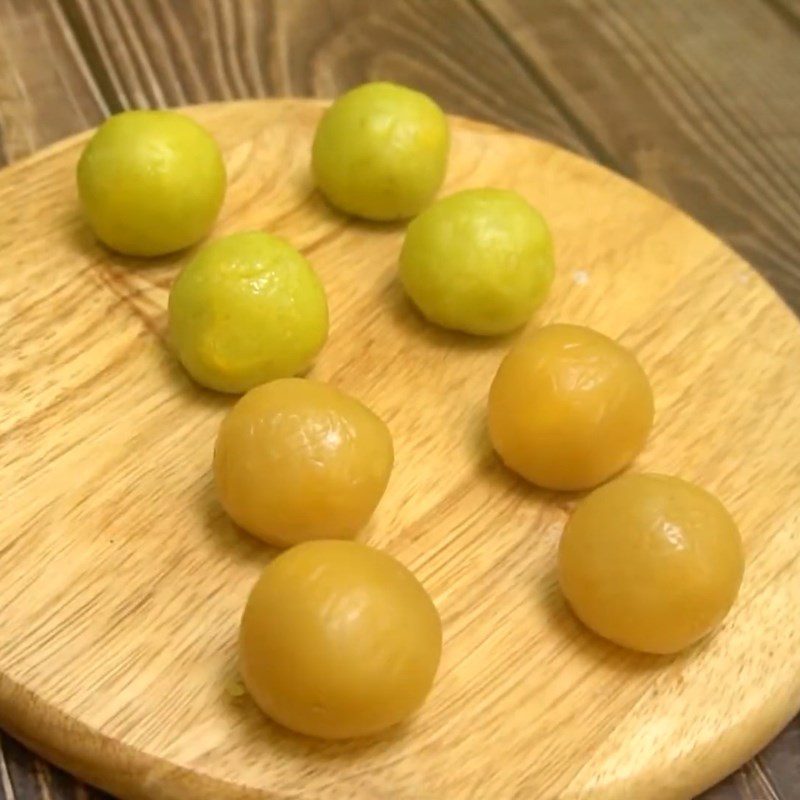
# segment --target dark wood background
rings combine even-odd
[[[433,95],[448,111],[490,121],[546,139],[583,154],[639,182],[687,211],[732,245],[762,273],[796,312],[800,307],[800,0],[304,0],[0,0],[0,164],[17,160],[58,139],[95,125],[109,114],[130,107],[172,106],[232,98],[291,94],[329,97],[366,79],[387,78],[413,85]],[[775,741],[741,770],[703,796],[707,800],[800,800],[800,716]],[[36,759],[21,746],[0,733],[0,800],[99,800],[102,796]]]

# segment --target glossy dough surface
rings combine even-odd
[[[464,190],[437,201],[409,224],[400,257],[400,277],[406,292],[426,318],[444,327],[481,335],[491,335],[507,333],[523,325],[546,296],[554,276],[553,246],[550,232],[542,216],[519,193],[501,189],[485,188]]]
[[[169,300],[169,317],[171,342],[184,366],[196,381],[218,391],[240,393],[269,380],[293,376],[307,368],[324,344],[328,331],[328,306],[322,283],[306,259],[285,240],[262,232],[243,232],[229,235],[207,245],[185,266],[174,283]]]
[[[137,110],[120,113],[108,119],[91,138],[80,158],[77,173],[79,194],[84,212],[96,236],[110,248],[129,255],[156,256],[182,249],[196,243],[208,233],[220,210],[226,190],[226,171],[219,147],[210,134],[195,121],[177,112]]]
[[[489,399],[489,428],[493,445],[505,464],[536,485],[557,490],[574,490],[591,488],[608,479],[630,463],[644,445],[652,425],[654,410],[652,390],[645,374],[633,354],[611,339],[591,329],[574,325],[554,324],[539,329],[513,346],[500,365],[491,387]]]
[[[273,381],[250,391],[239,400],[221,423],[214,455],[214,474],[218,497],[229,515],[243,528],[272,544],[289,545],[309,539],[353,537],[368,521],[385,490],[393,464],[392,438],[386,425],[361,402],[324,383],[298,378]]]
[[[627,474],[594,491],[578,505],[567,525],[560,544],[559,557],[560,584],[570,604],[582,621],[597,633],[621,645],[653,653],[673,653],[693,644],[714,629],[728,612],[738,592],[744,569],[742,541],[735,523],[719,500],[699,487],[678,478],[651,474]]]
[[[337,739],[372,734],[402,721],[420,706],[431,688],[441,654],[441,625],[438,613],[426,590],[405,567],[389,555],[356,542],[307,542],[284,552],[268,565],[250,595],[242,621],[240,640],[240,671],[250,694],[265,713],[288,728],[314,736]]]
[[[317,185],[332,205],[345,212],[375,220],[389,220],[407,218],[419,213],[433,198],[444,179],[449,149],[449,129],[447,119],[437,104],[424,94],[392,83],[376,82],[360,86],[339,97],[325,112],[317,128],[312,148],[312,168]]]

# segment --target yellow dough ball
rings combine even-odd
[[[353,541],[305,542],[281,554],[268,565],[250,595],[240,627],[240,668],[244,683],[258,706],[276,721],[297,732],[329,739],[339,739],[374,734],[404,720],[422,705],[432,685],[440,659],[442,634],[438,612],[424,588],[404,566],[388,555]]]
[[[493,446],[505,464],[528,480],[542,487],[560,490],[588,489],[606,481],[630,463],[643,447],[651,428],[654,414],[653,396],[647,377],[633,354],[613,340],[591,329],[573,325],[555,324],[543,327],[518,342],[503,359],[492,384],[489,399],[489,429]]]
[[[248,392],[227,415],[220,428],[214,456],[214,473],[219,500],[232,518],[247,531],[273,544],[290,545],[307,539],[352,538],[369,520],[387,486],[393,463],[393,448],[390,433],[384,422],[359,401],[326,384],[299,378],[273,381]]]
[[[632,474],[623,476],[594,491],[577,506],[564,531],[559,550],[559,571],[561,588],[578,617],[596,633],[623,646],[652,653],[672,653],[688,647],[712,631],[727,614],[737,595],[745,567],[741,537],[733,520],[719,500],[701,488],[678,478],[651,474]]]

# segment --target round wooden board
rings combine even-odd
[[[558,537],[575,497],[538,491],[509,474],[492,455],[484,428],[489,381],[510,340],[476,340],[431,328],[407,305],[394,276],[404,226],[357,223],[328,209],[311,187],[308,166],[311,137],[322,106],[312,101],[280,100],[209,105],[188,110],[217,136],[226,155],[231,185],[216,234],[258,227],[285,236],[308,256],[325,281],[332,313],[331,337],[312,373],[362,398],[390,424],[398,456],[389,489],[364,538],[402,559],[423,580],[443,614],[445,637],[443,663],[429,702],[407,726],[369,741],[325,744],[291,734],[263,718],[240,689],[234,664],[238,621],[249,587],[274,552],[233,527],[214,500],[209,467],[217,425],[232,401],[191,385],[164,346],[165,308],[170,281],[189,253],[148,263],[112,255],[96,244],[79,217],[74,190],[74,167],[86,135],[76,137],[0,173],[1,416],[0,635],[0,718],[5,727],[51,759],[123,797],[151,800],[237,800],[247,798],[510,798],[620,800],[688,797],[735,769],[776,733],[800,705],[800,471],[800,326],[771,290],[734,253],[686,216],[626,180],[554,146],[456,118],[447,190],[484,184],[517,188],[545,213],[556,235],[558,274],[551,296],[532,325],[556,319],[591,325],[633,347],[651,377],[658,403],[655,430],[636,468],[681,474],[719,494],[741,524],[747,551],[747,573],[739,600],[717,636],[677,659],[635,655],[605,643],[583,629],[564,606],[553,578]]]

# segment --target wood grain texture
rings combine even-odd
[[[376,4],[370,0],[293,0],[287,3],[264,0],[144,0],[135,4],[117,0],[75,0],[63,6],[79,38],[93,58],[96,74],[108,74],[109,97],[118,98],[124,107],[173,106],[217,100],[280,95],[331,97],[363,81],[380,78],[413,85],[437,98],[448,111],[491,120],[498,124],[525,128],[576,151],[586,152],[583,144],[556,107],[508,51],[504,43],[467,0],[389,0]]]
[[[800,30],[800,0],[766,0],[767,4],[786,19],[790,25]]]
[[[78,784],[74,778],[51,766],[34,758],[28,750],[10,738],[6,737],[0,743],[0,799],[5,800],[82,800],[111,800],[108,796],[96,790],[90,790]]]
[[[736,210],[722,213],[699,192],[695,205],[684,200],[697,182],[713,183],[716,173],[708,170],[706,149],[683,147],[683,105],[658,102],[653,120],[651,100],[641,103],[640,92],[669,78],[673,65],[661,52],[678,46],[688,67],[709,74],[724,103],[761,109],[762,98],[750,96],[763,90],[769,105],[760,127],[751,125],[752,113],[743,115],[752,139],[734,134],[731,139],[756,171],[773,168],[748,156],[748,151],[770,146],[775,136],[797,143],[796,102],[774,103],[775,87],[791,85],[796,70],[787,65],[786,56],[795,53],[800,9],[796,0],[741,4],[704,0],[689,14],[671,12],[668,26],[650,3],[579,6],[538,1],[524,9],[547,35],[541,38],[557,70],[585,58],[590,67],[558,84],[517,46],[517,62],[496,35],[513,37],[518,31],[495,18],[482,26],[465,4],[436,0],[426,3],[383,2],[377,11],[369,2],[310,2],[303,0],[275,4],[261,0],[141,0],[116,3],[117,23],[106,15],[106,3],[69,0],[0,0],[0,160],[24,156],[31,150],[96,121],[105,110],[157,103],[157,92],[171,103],[208,99],[274,93],[330,94],[368,77],[389,77],[421,85],[454,110],[524,129],[579,150],[592,149],[596,157],[676,199],[749,256],[797,309],[800,299],[791,273],[795,260],[762,259],[772,249],[777,227],[762,217],[775,211],[761,201],[755,184],[749,210],[723,180],[719,195]],[[776,794],[783,800],[800,799],[800,725],[800,720],[762,754],[758,764],[726,782],[712,797],[764,798]],[[586,30],[619,13],[646,30],[650,59],[645,68],[618,69],[632,58],[625,37],[611,38],[600,49]],[[575,94],[584,96],[606,120],[622,151],[640,154],[634,159],[619,158],[576,111]],[[691,121],[697,131],[715,130],[720,124],[693,77],[682,88],[696,99]],[[18,800],[24,788],[39,791],[23,778],[25,770],[41,769],[19,749],[16,764]],[[774,35],[761,12],[770,7],[796,36]],[[615,81],[627,103],[597,92],[597,81],[605,91]],[[797,175],[798,165],[783,152],[781,165],[788,176]],[[58,785],[50,790],[54,798],[73,798],[71,791]],[[670,3],[667,11],[685,11],[686,1]],[[113,38],[120,23],[126,30],[123,44]],[[554,23],[560,35],[549,35]],[[489,12],[500,5],[490,0]]]
[[[623,0],[476,0],[486,16],[514,45],[520,61],[558,96],[566,113],[582,131],[597,156],[678,205],[714,230],[759,268],[796,310],[800,308],[800,267],[795,256],[800,245],[800,116],[796,103],[800,65],[797,28],[762,0],[670,0],[643,0],[634,4]]]
[[[524,108],[527,125],[579,151],[582,146],[493,33],[468,4],[385,3],[378,14],[367,2],[325,3],[302,0],[276,4],[254,0],[199,2],[78,3],[74,1],[0,0],[0,145],[0,163],[22,157],[37,148],[98,121],[103,114],[131,106],[170,105],[216,99],[294,93],[329,95],[375,75],[421,84],[455,110],[476,115],[488,113],[498,121],[513,122],[519,106]],[[39,783],[24,780],[26,773],[48,775],[48,769],[15,747],[15,800],[40,800]],[[59,785],[50,792],[55,800],[72,800],[73,792]],[[53,45],[53,39],[70,43],[70,52]],[[474,76],[476,60],[484,66]]]
[[[756,762],[761,770],[766,776],[775,794],[784,800],[795,800],[800,794],[800,717],[796,717],[793,723],[774,741],[760,754]]]
[[[0,165],[19,159],[56,140],[98,123],[108,111],[78,45],[57,4],[48,0],[0,0]],[[102,800],[100,794],[82,787],[71,778],[41,762],[12,740],[0,733],[0,800]],[[6,222],[5,209],[0,226]]]
[[[0,0],[0,165],[27,155],[47,144],[98,123],[107,111],[71,30],[65,22],[60,7],[50,0]]]
[[[685,798],[736,768],[778,731],[800,704],[800,635],[795,614],[800,595],[798,363],[800,330],[793,315],[737,256],[686,216],[614,174],[547,144],[465,122],[457,123],[448,186],[495,184],[517,187],[545,212],[555,231],[560,271],[553,293],[536,323],[558,318],[593,325],[636,349],[651,377],[658,400],[657,426],[638,467],[679,473],[719,493],[737,517],[746,541],[748,569],[739,602],[717,637],[673,661],[627,653],[593,638],[567,613],[553,582],[555,545],[573,497],[535,491],[502,469],[487,446],[484,423],[485,391],[509,341],[477,342],[425,326],[403,299],[394,278],[402,227],[352,223],[327,209],[308,184],[308,148],[320,106],[296,101],[212,105],[191,111],[216,134],[225,151],[232,183],[217,233],[255,226],[286,236],[307,253],[326,283],[332,310],[331,337],[313,372],[359,396],[385,418],[394,434],[398,466],[367,538],[414,568],[435,598],[445,622],[445,657],[434,693],[419,716],[401,732],[359,744],[318,744],[275,728],[232,688],[237,621],[247,590],[272,552],[232,527],[214,502],[208,471],[215,430],[231,400],[198,390],[186,379],[162,344],[167,290],[183,255],[149,264],[111,256],[93,242],[75,211],[73,172],[82,139],[66,142],[0,174],[0,200],[12,223],[0,230],[2,314],[0,374],[0,491],[6,502],[0,534],[0,639],[0,716],[13,732],[70,769],[124,797],[162,800],[296,797],[388,797]]]

